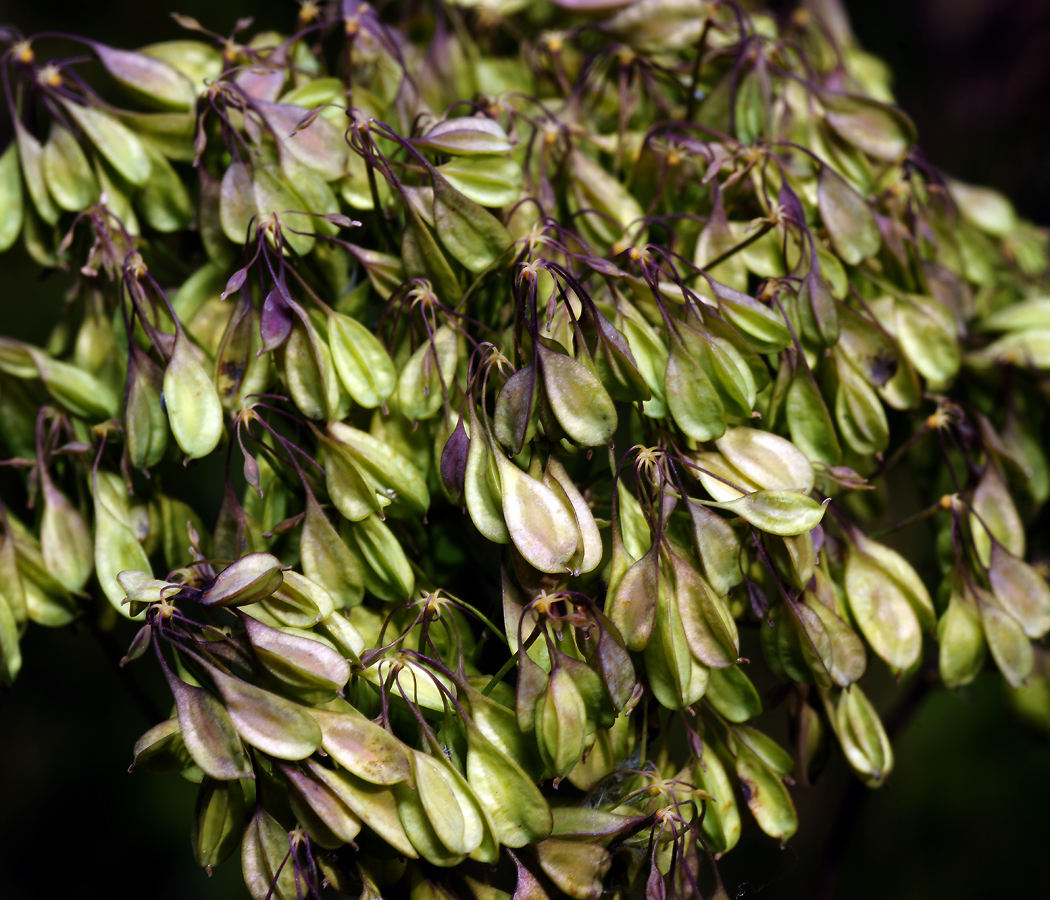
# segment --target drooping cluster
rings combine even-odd
[[[72,58],[44,58],[51,41],[8,34],[1,68],[14,139],[0,158],[0,250],[20,241],[38,265],[66,272],[69,300],[45,347],[0,337],[0,438],[26,493],[3,497],[0,554],[0,675],[15,679],[26,623],[114,628],[122,615],[141,625],[123,662],[161,667],[175,703],[134,747],[135,766],[200,784],[191,841],[208,871],[238,850],[255,900],[409,889],[414,900],[644,896],[725,897],[714,861],[739,841],[744,807],[770,837],[786,842],[799,825],[789,785],[814,778],[833,742],[865,784],[881,786],[894,766],[890,739],[859,683],[872,654],[902,679],[922,677],[924,645],[946,687],[967,684],[991,661],[1014,689],[1050,672],[1036,641],[1050,631],[1046,561],[1027,561],[1026,530],[1050,495],[1045,443],[1050,361],[1047,238],[996,193],[950,180],[925,160],[880,62],[856,47],[836,0],[813,0],[786,14],[708,0],[494,0],[370,5],[304,2],[293,33],[220,36],[181,16],[188,38],[126,51],[85,39]],[[935,590],[875,530],[936,524]],[[221,499],[192,487],[208,456],[226,464]],[[764,712],[789,718],[791,753],[750,722]]]

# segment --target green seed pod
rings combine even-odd
[[[308,118],[310,112],[307,108],[289,103],[272,103],[256,100],[253,107],[260,115],[273,134],[283,155],[287,153],[304,166],[316,172],[328,182],[342,178],[347,166],[347,146],[340,128],[334,125],[321,115]],[[287,207],[291,209],[299,209],[303,207]]]
[[[130,770],[140,767],[148,771],[159,774],[176,771],[182,771],[194,765],[193,759],[190,755],[181,735],[178,717],[173,717],[151,728],[138,739],[133,748],[134,760]]]
[[[490,820],[499,843],[509,847],[519,847],[542,840],[550,834],[553,824],[549,805],[531,778],[514,762],[483,735],[473,723],[466,722],[467,755],[466,768],[467,780]]]
[[[677,426],[689,437],[699,441],[713,440],[724,434],[726,426],[725,410],[719,395],[701,366],[687,350],[680,338],[672,331],[672,341],[663,381],[667,407]]]
[[[1042,638],[1050,629],[1050,587],[1045,580],[1037,571],[1022,560],[1013,555],[998,542],[993,542],[989,567],[989,579],[992,591],[1001,606],[1009,612],[1022,626],[1027,636],[1034,639]]]
[[[740,666],[736,665],[725,668],[711,670],[705,697],[719,713],[731,722],[740,723],[755,717],[762,712],[762,703],[757,691],[751,681]]]
[[[800,535],[810,531],[820,523],[829,500],[819,503],[809,497],[793,491],[760,490],[745,494],[735,499],[722,502],[701,501],[707,505],[726,510],[739,516],[750,525],[769,534],[784,536]]]
[[[1003,609],[995,595],[974,584],[964,583],[964,590],[970,594],[979,612],[982,626],[992,656],[1001,672],[1012,687],[1017,688],[1026,680],[1034,666],[1034,650],[1022,627],[1007,610]]]
[[[11,606],[3,594],[0,594],[0,683],[8,686],[12,684],[20,671],[22,663],[22,659],[19,642],[18,624]]]
[[[974,492],[969,519],[970,529],[978,559],[984,567],[990,566],[993,540],[1001,544],[1009,553],[1021,559],[1025,554],[1025,531],[1015,504],[1003,477],[993,464],[988,464]]]
[[[918,658],[921,652],[921,623],[912,604],[913,595],[906,587],[896,580],[878,558],[865,552],[859,544],[851,544],[847,552],[845,575],[845,590],[850,609],[856,623],[876,654],[896,670],[907,670]],[[870,547],[873,541],[863,547]]]
[[[126,51],[98,43],[91,43],[92,47],[109,74],[134,98],[156,108],[182,110],[191,108],[195,101],[194,85],[184,73],[160,57],[148,55],[144,52]]]
[[[358,778],[373,784],[388,785],[407,780],[412,776],[407,748],[385,730],[351,708],[344,713],[315,709],[310,712],[322,730],[322,747],[334,760]]]
[[[564,778],[580,761],[584,752],[586,710],[582,696],[571,675],[563,666],[555,665],[542,698],[536,707],[536,717],[535,730],[540,753],[548,770],[558,779]]]
[[[359,778],[347,771],[326,768],[315,760],[309,759],[302,764],[307,772],[330,789],[348,809],[398,853],[412,859],[418,858],[418,854],[403,827],[398,812],[398,806],[391,786],[373,784]]]
[[[655,543],[640,559],[632,563],[615,586],[611,587],[606,609],[610,619],[624,639],[627,649],[634,651],[644,650],[651,638],[655,622],[660,592],[667,590],[666,584],[661,584],[659,568],[659,543]]]
[[[271,368],[271,354],[259,355],[262,345],[258,313],[253,306],[245,297],[241,296],[228,321],[215,358],[215,388],[224,409],[231,412],[241,409],[249,395],[264,391],[269,383]]]
[[[673,597],[669,596],[667,587],[661,587],[651,638],[643,650],[643,660],[653,694],[660,704],[670,709],[684,709],[699,700],[706,691],[708,679],[708,669],[693,657],[678,606]]]
[[[94,566],[92,537],[87,525],[80,513],[55,486],[46,470],[41,470],[41,483],[44,499],[44,510],[41,522],[40,540],[42,557],[49,571],[62,586],[73,593],[83,589]]]
[[[209,588],[200,595],[199,602],[206,606],[236,607],[253,603],[271,596],[284,583],[283,568],[280,560],[268,553],[258,552],[243,557],[233,563],[220,573]]]
[[[191,832],[191,840],[197,864],[211,873],[212,869],[230,856],[240,840],[244,829],[244,799],[243,790],[239,781],[220,781],[206,778],[200,784]]]
[[[343,524],[341,531],[347,546],[356,557],[365,590],[379,598],[389,602],[399,602],[407,600],[414,593],[415,576],[400,542],[378,515],[372,515],[359,522]]]
[[[287,858],[290,850],[289,836],[280,824],[259,804],[247,826],[242,844],[242,869],[244,880],[253,900],[296,900],[300,892],[295,867]]]
[[[12,142],[0,157],[0,254],[10,248],[21,233],[24,213],[22,186],[19,170],[19,159],[18,140]]]
[[[205,665],[206,670],[221,694],[230,718],[238,733],[247,743],[278,759],[296,760],[305,758],[314,752],[321,743],[321,731],[306,709],[273,693],[223,673],[213,666]]]
[[[510,236],[504,227],[492,214],[457,190],[435,169],[430,169],[434,192],[434,225],[438,238],[453,258],[470,271],[476,273],[483,271],[495,263],[513,245]]]
[[[312,494],[307,494],[306,513],[300,540],[300,551],[304,573],[309,580],[315,582],[334,599],[340,608],[348,608],[358,605],[363,597],[363,586],[361,566],[325,515]]]
[[[345,686],[350,676],[350,667],[343,655],[320,636],[308,631],[271,627],[241,612],[239,616],[244,626],[256,658],[276,678],[294,688],[337,691]]]
[[[296,320],[292,327],[290,335],[280,351],[278,364],[282,379],[297,407],[308,419],[343,419],[349,410],[349,396],[337,376],[328,345],[313,323],[308,320]]]
[[[165,666],[165,674],[176,704],[179,731],[193,762],[207,775],[218,780],[228,780],[253,777],[252,766],[229,714],[215,697],[202,688],[190,685],[180,679]]]
[[[41,380],[53,399],[74,414],[82,418],[95,420],[115,417],[118,413],[120,404],[116,394],[103,382],[76,366],[52,358],[44,352],[32,347],[26,347]]]
[[[98,470],[93,481],[93,493],[95,528],[94,563],[100,585],[112,605],[124,616],[131,617],[132,611],[123,603],[126,594],[117,581],[117,575],[127,569],[151,573],[149,560],[132,527],[126,489],[123,480],[114,474]]]
[[[784,841],[793,836],[798,826],[798,819],[794,804],[780,776],[751,746],[739,739],[741,733],[734,729],[731,735],[730,751],[734,757],[737,776],[744,788],[744,793],[748,806],[762,830],[771,837]],[[791,759],[787,757],[787,774],[793,766]]]
[[[512,148],[505,131],[496,120],[481,116],[469,116],[444,120],[433,125],[420,137],[414,140],[416,146],[453,156],[468,156],[498,154],[509,152]]]
[[[828,701],[828,714],[848,762],[866,784],[870,787],[880,787],[892,770],[894,759],[891,745],[877,713],[858,685],[854,685],[848,690],[842,691],[834,708]]]
[[[521,166],[515,159],[499,156],[474,156],[455,158],[435,169],[452,187],[472,201],[484,207],[502,207],[517,201],[521,193],[523,174]]]
[[[50,226],[58,222],[59,212],[49,192],[43,170],[42,158],[43,150],[39,142],[25,127],[17,117],[13,122],[19,160],[21,164],[22,176],[34,208],[41,219]]]
[[[501,494],[501,480],[497,464],[498,455],[501,451],[492,445],[477,413],[476,407],[470,401],[469,406],[470,437],[464,479],[464,497],[467,510],[478,531],[489,540],[498,543],[509,543],[511,539],[503,516]]]
[[[454,329],[446,323],[433,332],[432,338],[421,345],[412,355],[402,369],[398,382],[398,398],[402,412],[410,419],[427,419],[436,414],[443,406],[446,399],[450,395],[456,372],[459,336]]]
[[[430,503],[430,494],[423,476],[413,462],[404,456],[386,442],[364,432],[339,422],[330,422],[328,427],[329,433],[341,446],[351,460],[376,487],[381,502],[387,501],[386,511],[393,515],[401,516],[411,513],[425,513]]]
[[[330,313],[328,319],[328,338],[334,366],[338,375],[349,394],[358,405],[370,409],[381,405],[390,397],[397,385],[397,374],[387,351],[371,331],[355,319],[338,313]]]
[[[696,571],[683,558],[672,552],[668,554],[674,587],[674,599],[689,647],[696,658],[709,667],[720,668],[735,665],[739,653],[739,638],[735,621],[721,599],[712,593]]]
[[[593,447],[607,443],[615,432],[617,424],[617,414],[612,400],[596,375],[581,363],[540,343],[537,348],[545,398],[557,422],[569,438],[582,446]]]
[[[574,900],[598,900],[603,891],[603,880],[612,863],[610,852],[599,845],[585,842],[567,841],[552,838],[540,842],[536,849],[541,868],[556,886]]]
[[[881,242],[878,226],[868,205],[844,179],[828,166],[822,165],[819,173],[817,200],[821,216],[828,230],[834,250],[843,261],[850,265],[856,265],[877,252]]]
[[[194,218],[193,203],[188,192],[173,167],[152,142],[143,139],[142,144],[150,163],[150,174],[146,183],[135,199],[137,208],[145,222],[152,228],[163,233],[175,232],[187,228]]]
[[[147,183],[152,168],[150,158],[143,144],[134,133],[112,116],[100,109],[84,106],[69,100],[61,99],[63,108],[68,112],[74,122],[95,146],[103,158],[131,185],[141,187]]]
[[[834,467],[842,463],[842,452],[827,408],[810,371],[804,368],[796,370],[787,390],[786,405],[786,415],[792,441],[811,461]]]
[[[734,847],[739,839],[741,828],[741,822],[733,785],[723,761],[710,734],[704,737],[704,754],[693,768],[692,781],[697,788],[706,792],[713,799],[706,801],[707,807],[702,826],[705,835],[712,843],[712,848],[718,853],[725,853]]]
[[[44,179],[50,194],[61,209],[77,212],[85,209],[97,199],[99,192],[98,183],[85,153],[71,132],[56,122],[52,126],[50,136],[42,151],[41,164]]]
[[[983,668],[987,647],[979,610],[968,592],[960,589],[959,583],[955,580],[951,591],[949,603],[937,626],[937,638],[939,646],[939,669],[942,680],[946,687],[955,688],[971,682]]]
[[[223,410],[214,385],[194,353],[182,327],[177,329],[173,351],[163,377],[163,398],[172,432],[180,448],[191,459],[204,457],[214,450],[223,434]]]
[[[313,841],[331,850],[355,840],[361,829],[362,822],[336,793],[320,779],[309,775],[292,766],[281,765],[281,769],[289,784],[289,801],[296,818],[304,824]]]
[[[571,175],[569,199],[571,210],[594,210],[607,216],[614,221],[586,212],[581,218],[581,223],[604,249],[615,243],[630,226],[643,218],[644,213],[638,202],[619,181],[581,151],[573,150],[568,158]],[[644,245],[647,234],[643,229],[640,234],[632,235],[631,240],[633,244]]]

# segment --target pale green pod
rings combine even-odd
[[[331,313],[328,318],[328,339],[334,366],[338,375],[349,394],[357,404],[365,408],[374,408],[387,401],[397,385],[397,376],[387,351],[371,331],[355,319],[338,313]]]
[[[145,185],[149,179],[152,167],[149,156],[143,144],[135,134],[118,120],[101,109],[84,106],[64,98],[61,103],[75,123],[86,135],[110,165],[128,182],[137,187]]]
[[[583,364],[562,353],[552,350],[541,343],[537,347],[545,397],[558,423],[570,439],[583,446],[599,446],[608,442],[616,430],[617,420],[615,405],[597,376]]]
[[[50,136],[42,151],[41,163],[44,179],[51,196],[62,209],[77,212],[87,208],[98,197],[99,191],[98,183],[87,156],[71,132],[56,122],[52,126]]]
[[[10,248],[21,233],[24,214],[23,200],[18,151],[18,139],[10,143],[8,147],[0,157],[0,254]]]
[[[434,331],[432,338],[421,344],[403,367],[398,382],[398,398],[402,412],[410,419],[428,419],[443,408],[446,397],[451,395],[451,388],[455,378],[458,355],[458,333],[447,323]]]
[[[132,618],[132,611],[124,602],[126,594],[117,581],[118,574],[126,570],[151,572],[149,560],[132,527],[124,482],[117,475],[99,470],[96,474],[93,483],[94,517],[95,521],[94,562],[100,586],[112,605],[124,616]]]
[[[172,432],[180,448],[191,459],[206,456],[214,450],[223,434],[223,410],[214,384],[195,355],[183,329],[179,328],[176,334],[173,352],[165,371],[163,382],[163,398]]]
[[[92,571],[94,560],[92,536],[81,514],[55,486],[48,475],[44,473],[42,479],[44,506],[40,530],[41,553],[48,570],[68,591],[77,592],[83,589]]]

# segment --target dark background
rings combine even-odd
[[[852,777],[837,757],[814,789],[795,789],[802,824],[799,835],[783,850],[750,825],[738,847],[721,864],[732,898],[811,898],[830,832],[847,836],[834,898],[913,900],[1048,896],[1050,888],[1045,866],[1050,804],[1050,748],[1015,725],[1004,710],[999,676],[987,674],[962,692],[937,691],[922,701],[896,740],[897,770],[880,792],[847,793]],[[188,839],[195,789],[178,777],[126,772],[132,745],[148,723],[117,677],[111,658],[92,635],[31,627],[23,643],[26,664],[14,690],[0,693],[0,899],[49,900],[74,894],[122,900],[246,899],[236,855],[208,878],[194,866]],[[1043,0],[855,0],[847,3],[860,44],[887,61],[895,73],[897,101],[915,118],[927,157],[955,177],[996,187],[1011,197],[1024,216],[1050,225],[1050,2]],[[125,47],[180,36],[164,2],[37,0],[0,0],[0,23],[14,24],[27,33],[61,28]],[[60,284],[40,280],[20,250],[12,250],[0,264],[0,308],[4,333],[42,342],[60,302]],[[172,0],[179,10],[224,33],[238,17],[254,13],[260,26],[287,27],[297,7],[283,0]],[[156,704],[170,703],[147,661],[137,668]],[[887,709],[903,701],[907,691],[886,683],[876,687]],[[835,816],[844,796],[857,828],[849,830],[851,815]]]

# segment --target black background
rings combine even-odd
[[[246,898],[236,855],[209,879],[194,866],[188,838],[195,789],[178,777],[126,772],[132,744],[148,723],[120,682],[105,651],[91,635],[31,627],[23,643],[25,666],[14,690],[0,692],[0,900],[44,900],[72,896],[146,900]],[[987,674],[962,692],[936,692],[925,700],[896,743],[897,766],[891,782],[879,792],[864,794],[842,862],[835,898],[914,900],[1050,896],[1045,866],[1050,805],[1050,748],[1014,725],[1003,708],[999,676]],[[897,99],[918,124],[921,143],[931,161],[960,179],[991,185],[1011,196],[1023,216],[1050,224],[1050,2],[1031,0],[857,0],[847,3],[861,45],[885,59],[895,73]],[[815,788],[795,791],[802,823],[799,835],[783,850],[751,825],[721,867],[733,898],[811,898],[828,831],[851,776],[837,758]],[[126,47],[180,36],[164,2],[36,0],[0,0],[0,19],[29,33],[60,28]],[[42,342],[60,301],[60,285],[39,278],[18,249],[0,261],[0,331]],[[182,0],[177,7],[223,33],[239,16],[254,14],[261,26],[286,27],[296,12],[293,3],[274,0]],[[147,661],[135,672],[159,706],[171,703]],[[881,689],[893,701],[893,685]]]

